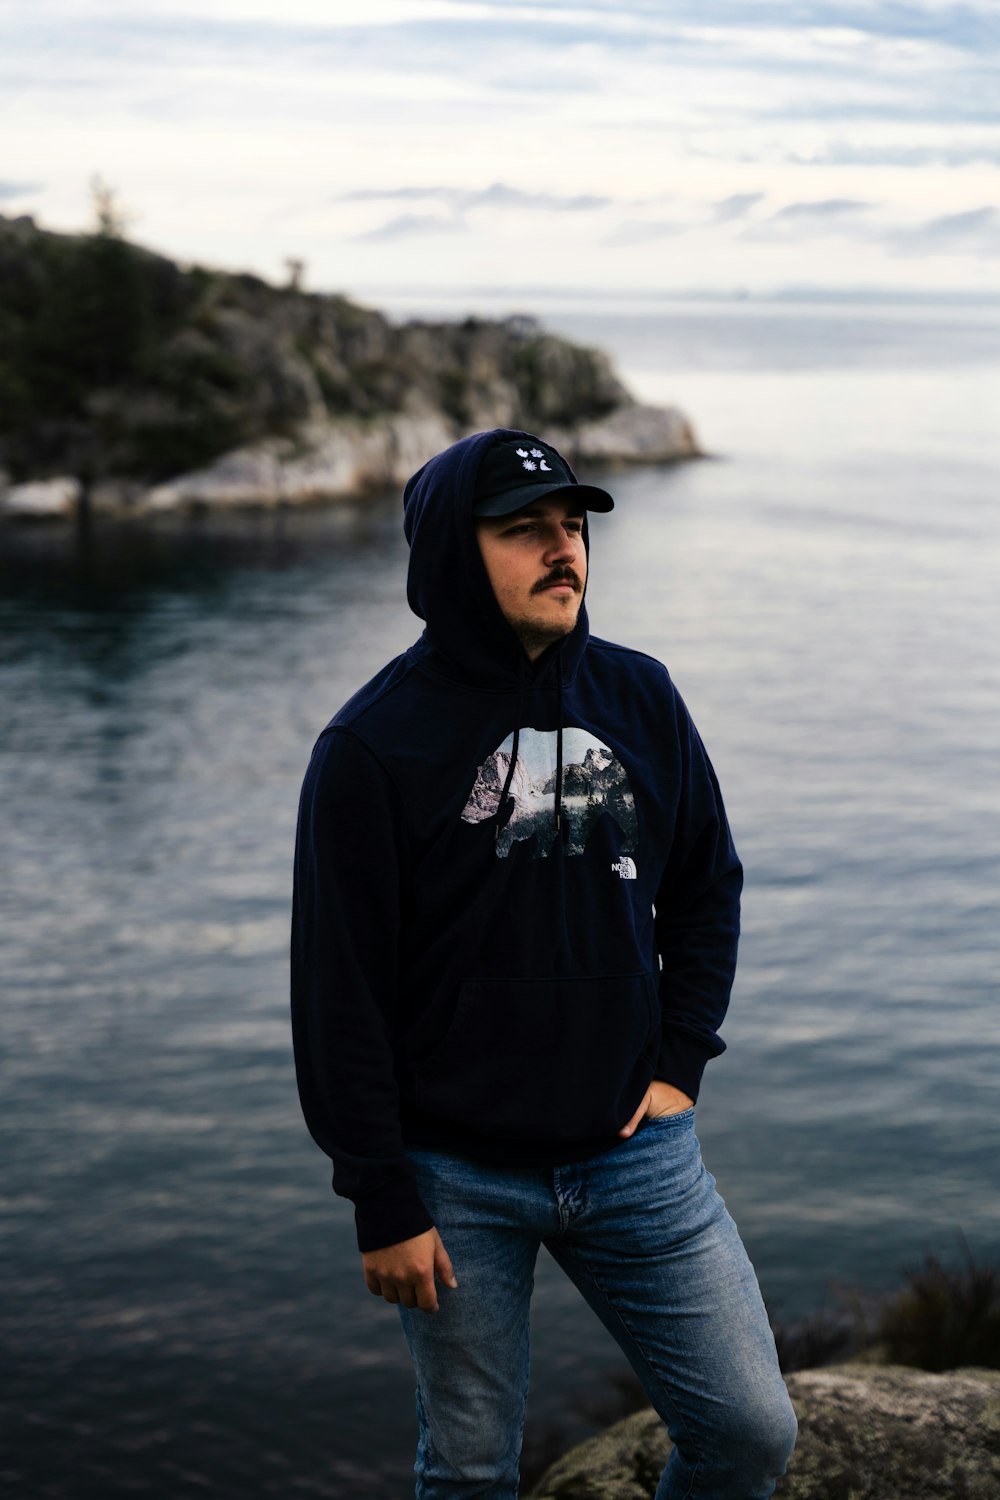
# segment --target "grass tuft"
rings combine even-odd
[[[1000,1267],[977,1264],[964,1238],[960,1236],[961,1264],[951,1269],[930,1253],[920,1267],[905,1272],[906,1286],[884,1307],[877,1332],[885,1360],[936,1372],[968,1366],[1000,1368]]]

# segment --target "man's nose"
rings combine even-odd
[[[545,552],[545,562],[550,565],[559,561],[574,562],[576,555],[576,547],[574,539],[560,527],[556,529],[548,540]]]

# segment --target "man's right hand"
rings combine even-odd
[[[432,1228],[420,1235],[377,1250],[362,1253],[365,1281],[369,1291],[393,1304],[401,1303],[406,1307],[435,1313],[438,1309],[435,1276],[447,1287],[455,1289],[458,1285],[450,1259],[436,1229]]]

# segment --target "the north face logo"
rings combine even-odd
[[[637,877],[637,870],[634,862],[629,856],[623,856],[617,861],[612,863],[612,871],[616,873],[624,880],[635,880]]]

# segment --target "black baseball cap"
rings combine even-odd
[[[571,490],[582,509],[603,512],[611,511],[615,505],[612,496],[602,489],[576,482],[565,462],[554,448],[532,438],[514,438],[498,442],[488,449],[480,465],[472,514],[477,517],[498,517],[515,512],[558,491]]]

